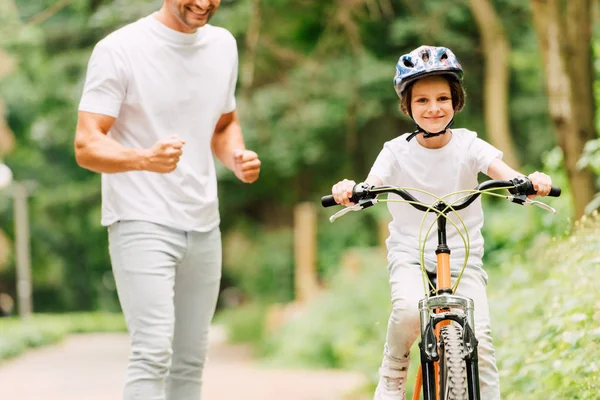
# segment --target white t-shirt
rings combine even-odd
[[[465,129],[452,129],[452,139],[441,149],[429,149],[421,146],[415,138],[407,143],[407,133],[385,143],[369,174],[379,177],[384,184],[405,188],[415,188],[427,191],[439,197],[456,191],[472,189],[478,184],[477,177],[479,172],[485,173],[493,159],[502,157],[502,153],[486,142],[478,138],[476,133]],[[419,230],[424,213],[405,203],[389,202],[388,207],[393,218],[389,226],[390,235],[386,242],[389,253],[403,253],[413,262],[420,261],[419,242]],[[475,202],[458,212],[467,228],[471,244],[469,262],[480,264],[484,252],[481,231],[483,223],[483,213],[479,197]],[[446,229],[448,245],[451,251],[451,264],[453,269],[462,267],[465,254],[464,244],[454,226],[448,221]],[[435,223],[428,236],[425,252],[426,263],[429,270],[434,264],[437,245],[437,227]],[[437,199],[429,195],[415,191],[409,191],[415,198],[428,205],[436,203]],[[421,236],[422,240],[435,218],[435,213],[428,213]],[[444,199],[448,205],[467,193]],[[462,231],[462,226],[454,214],[450,213],[450,217]],[[390,194],[389,199],[401,199],[396,195]]]
[[[211,147],[211,139],[217,122],[221,115],[235,110],[234,95],[237,77],[238,57],[235,38],[223,28],[206,25],[190,35],[170,29],[150,15],[112,33],[97,44],[90,59],[79,110],[116,117],[116,121],[108,134],[127,148],[149,148],[160,139],[177,134],[186,142],[177,169],[167,174],[139,171],[102,175],[102,225],[109,225],[119,220],[145,220],[184,230],[209,231],[219,225],[216,173]]]

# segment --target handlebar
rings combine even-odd
[[[470,195],[458,203],[452,204],[452,209],[457,211],[465,208],[475,201],[481,193],[479,191],[497,188],[504,188],[508,189],[512,196],[508,196],[510,201],[520,204],[544,203],[533,202],[526,197],[529,195],[537,194],[530,180],[525,177],[519,177],[514,179],[506,181],[498,180],[488,180],[478,185],[473,189],[478,191]],[[430,211],[430,207],[422,203],[404,189],[390,186],[371,186],[365,183],[361,183],[354,186],[350,201],[359,204],[365,204],[361,209],[374,204],[369,200],[374,200],[378,195],[386,193],[392,193],[397,195],[408,201],[415,208],[424,212]],[[321,203],[323,207],[329,207],[337,205],[332,195],[322,196]],[[553,185],[548,196],[555,197],[559,197],[561,193],[561,188]]]

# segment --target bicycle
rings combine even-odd
[[[420,316],[420,339],[419,344],[421,364],[413,394],[413,400],[419,400],[422,387],[424,400],[480,400],[477,342],[475,335],[474,312],[474,303],[472,299],[454,294],[467,263],[469,244],[456,225],[446,214],[464,209],[474,202],[483,193],[505,198],[514,203],[522,205],[535,205],[553,213],[557,212],[553,208],[539,201],[529,199],[527,195],[536,194],[532,184],[526,177],[520,177],[509,181],[489,180],[477,185],[474,189],[453,193],[440,197],[427,193],[438,200],[432,205],[425,205],[407,191],[412,189],[387,186],[370,186],[362,182],[354,186],[350,201],[356,204],[339,211],[329,218],[331,222],[351,211],[359,211],[372,206],[379,202],[402,201],[425,213],[433,212],[438,215],[425,235],[426,239],[435,222],[437,222],[438,245],[436,250],[437,268],[437,276],[435,288],[427,275],[432,291],[425,290],[425,296],[418,304]],[[449,220],[456,227],[464,241],[466,248],[464,265],[453,286],[451,282],[450,253],[446,237],[446,225]],[[330,194],[321,198],[322,207],[338,205]],[[402,200],[390,199],[380,200],[376,197],[385,193],[398,195]],[[451,204],[443,200],[449,196],[468,193]],[[553,186],[548,196],[557,197],[562,193],[560,187]],[[425,238],[421,248],[421,267],[425,278],[424,256]],[[508,188],[510,195],[501,195],[492,191]]]

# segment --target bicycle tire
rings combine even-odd
[[[468,389],[467,370],[466,363],[464,358],[463,331],[460,325],[453,324],[442,327],[440,334],[440,347],[439,378],[439,398],[442,400],[469,400]]]

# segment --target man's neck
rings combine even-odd
[[[164,6],[155,14],[155,18],[164,25],[171,29],[184,33],[192,34],[196,32],[198,28],[192,28],[188,26],[182,22],[172,13],[167,10],[166,5],[162,5]]]

